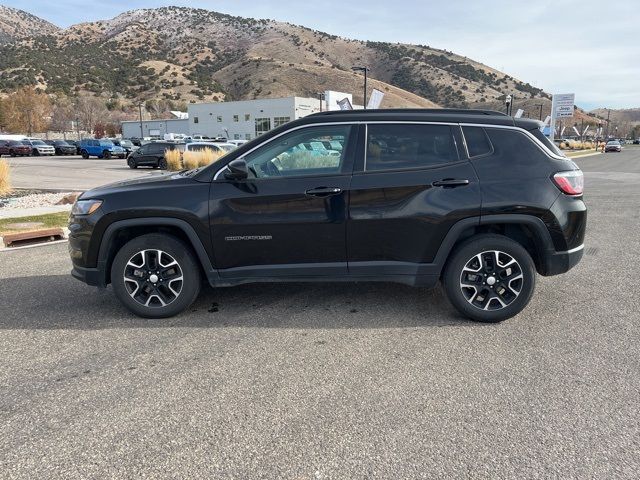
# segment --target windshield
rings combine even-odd
[[[611,145],[619,145],[621,144],[617,141],[610,141],[606,144]]]
[[[67,142],[62,140],[63,141],[54,141],[55,145],[70,145]]]
[[[129,147],[133,146],[132,142],[128,140],[120,140],[120,145],[123,146]]]
[[[46,145],[43,141],[39,140],[32,140],[31,143],[33,145],[38,145],[38,146],[42,145]]]

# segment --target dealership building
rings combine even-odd
[[[320,99],[293,96],[282,98],[189,104],[186,118],[178,118],[159,120],[127,121],[122,122],[122,134],[124,138],[140,137],[142,132],[142,137],[162,137],[166,134],[200,135],[214,138],[221,137],[238,140],[250,140],[288,122],[320,111],[321,107]],[[328,91],[324,95],[322,109],[338,109],[337,100],[345,98],[352,100],[351,94]]]

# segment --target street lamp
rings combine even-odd
[[[506,110],[506,114],[509,115],[510,113],[510,109],[512,101],[512,97],[511,95],[507,95],[505,99]]]
[[[137,106],[139,106],[139,119],[141,134],[140,138],[142,139],[140,140],[144,139],[143,124],[142,109],[142,105],[141,103]]]
[[[363,94],[364,102],[364,109],[368,108],[367,107],[367,73],[370,69],[368,67],[364,66],[355,66],[351,68],[354,71],[358,71],[363,72],[364,76],[364,96]]]

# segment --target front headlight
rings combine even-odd
[[[71,213],[74,215],[89,215],[95,212],[101,205],[103,203],[102,200],[97,200],[91,199],[89,200],[79,200],[74,203]]]

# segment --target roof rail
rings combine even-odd
[[[507,114],[498,111],[483,109],[442,108],[433,109],[421,108],[395,108],[391,109],[377,109],[341,110],[325,111],[316,113],[313,115],[329,115],[355,113],[359,114],[390,113],[421,113],[447,115],[448,114],[473,115],[502,116],[508,116]]]

